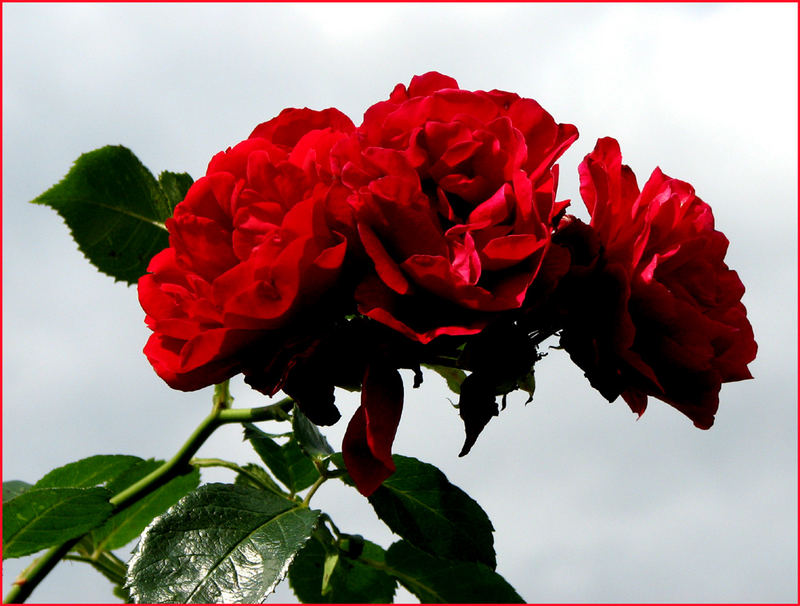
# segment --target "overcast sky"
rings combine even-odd
[[[3,4],[3,478],[34,482],[52,468],[96,453],[169,458],[209,410],[211,392],[174,393],[155,375],[141,352],[148,335],[135,291],[99,274],[83,259],[56,212],[26,203],[62,178],[79,154],[109,144],[126,144],[153,171],[186,171],[198,179],[213,154],[247,137],[253,127],[287,107],[340,108],[358,124],[365,109],[414,75],[434,69],[455,77],[464,89],[506,89],[537,100],[559,121],[577,124],[581,137],[561,159],[561,192],[585,218],[578,192],[577,165],[600,136],[613,135],[642,184],[657,164],[667,175],[689,181],[714,211],[718,228],[731,239],[727,260],[748,287],[744,298],[759,346],[751,381],[724,386],[715,427],[703,432],[672,408],[654,400],[639,421],[621,400],[611,405],[592,389],[564,352],[553,351],[538,365],[536,398],[526,408],[519,394],[487,428],[468,457],[458,458],[464,430],[442,381],[430,375],[416,392],[409,388],[394,451],[434,463],[484,507],[494,525],[499,570],[528,602],[795,602],[797,545],[797,282],[797,9],[795,4],[568,4],[417,5]],[[393,540],[362,497],[328,482],[313,499],[345,531],[360,533],[386,547]],[[83,564],[61,563],[32,597],[40,602],[114,601],[107,581]],[[244,462],[257,460],[232,426],[215,433],[200,454]],[[236,406],[263,405],[266,399],[236,380]],[[29,558],[4,563],[3,593]],[[339,407],[348,419],[357,400],[343,395]],[[339,448],[344,422],[326,432]],[[207,481],[232,481],[230,472],[204,474]],[[290,601],[294,597],[284,585],[271,601]]]

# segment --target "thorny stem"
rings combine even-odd
[[[18,577],[4,599],[4,603],[23,603],[41,581],[70,550],[80,541],[81,537],[77,537],[57,546],[52,547],[42,556],[33,561]]]
[[[224,390],[227,397],[215,399],[212,411],[197,427],[189,438],[173,457],[151,473],[111,498],[110,502],[114,507],[112,515],[118,513],[146,496],[173,478],[188,471],[190,459],[217,428],[225,424],[234,423],[255,422],[267,420],[285,420],[288,410],[293,404],[292,398],[286,398],[274,404],[262,407],[245,409],[237,409],[225,408],[230,402],[227,386],[217,391],[215,395]],[[57,563],[67,555],[81,540],[82,536],[67,541],[51,548],[21,573],[4,599],[4,603],[23,603]]]
[[[111,504],[121,509],[144,496],[174,477],[188,471],[187,467],[191,458],[214,431],[222,425],[230,423],[239,423],[278,419],[278,413],[284,412],[282,407],[292,402],[291,398],[286,398],[275,404],[263,407],[246,409],[234,409],[215,407],[207,418],[203,420],[180,450],[168,461],[141,480],[116,495],[110,500]]]

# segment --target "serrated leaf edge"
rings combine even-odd
[[[133,585],[133,580],[130,572],[138,561],[142,556],[142,545],[147,542],[147,538],[153,527],[162,518],[168,515],[185,497],[183,498],[161,515],[154,518],[141,533],[139,541],[127,565],[128,569],[123,587],[128,590],[136,603],[139,603],[140,595]],[[311,536],[310,534],[298,547],[289,559],[285,561],[284,565],[279,572],[274,583],[270,585],[261,601],[262,604],[270,594],[274,591],[276,586],[285,578],[292,563],[301,549],[307,542]],[[277,515],[273,520],[285,514],[301,509],[300,507],[293,507]],[[192,591],[193,596],[197,588]]]
[[[5,505],[11,503],[21,496],[25,495],[29,495],[35,492],[40,492],[64,490],[70,490],[79,491],[67,500],[56,502],[44,510],[38,512],[34,518],[29,520],[21,527],[10,538],[3,537],[3,552],[9,550],[11,546],[15,544],[15,538],[27,529],[32,524],[37,520],[43,517],[52,510],[62,506],[79,497],[91,492],[95,492],[99,495],[99,490],[107,494],[106,502],[111,497],[111,493],[107,489],[97,486],[93,487],[48,487],[36,489],[31,489],[6,502]],[[47,546],[15,556],[9,556],[9,558],[23,557],[46,548]],[[103,523],[112,516],[112,508],[110,505],[106,517],[97,524],[99,525]],[[83,531],[70,538],[84,534]]]

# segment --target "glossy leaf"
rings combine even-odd
[[[326,439],[319,431],[316,425],[313,423],[300,411],[299,407],[295,406],[292,416],[292,426],[295,438],[302,451],[308,456],[317,460],[321,460],[326,458],[331,455],[334,451]]]
[[[524,603],[524,601],[503,577],[483,564],[453,560],[432,556],[414,547],[405,541],[399,541],[391,546],[386,553],[386,570],[423,603]]]
[[[112,550],[122,547],[137,538],[148,524],[157,516],[163,513],[181,498],[196,488],[200,481],[200,471],[196,469],[188,473],[174,478],[145,497],[127,507],[107,520],[102,526],[91,533],[96,549]],[[164,461],[143,460],[109,483],[108,488],[115,494],[135,483],[159,467]]]
[[[32,488],[3,505],[3,558],[11,558],[27,555],[82,535],[105,521],[111,515],[112,507],[108,500],[112,495],[107,489],[98,487],[91,488]]]
[[[132,599],[128,590],[124,586],[118,585],[113,587],[113,594],[123,602],[127,604],[134,603]]]
[[[394,455],[396,470],[368,499],[379,517],[395,533],[417,547],[437,556],[461,560],[482,562],[493,569],[496,565],[491,522],[480,506],[462,490],[448,481],[445,475],[434,466],[409,457]]]
[[[80,156],[63,180],[35,199],[34,203],[50,206],[63,217],[82,253],[101,271],[121,281],[133,284],[144,274],[151,257],[168,246],[168,235],[163,223],[172,213],[175,201],[186,186],[188,176],[170,173],[161,176],[161,185],[128,148],[120,146],[106,146]]]
[[[325,549],[322,542],[315,536],[298,554],[289,571],[289,582],[297,598],[304,603],[391,603],[396,589],[396,580],[384,572],[339,554],[328,581],[327,591],[323,592],[325,565],[333,554]],[[376,562],[383,562],[385,557],[384,549],[366,540],[362,556]]]
[[[310,486],[320,475],[311,460],[305,456],[295,440],[291,439],[281,446],[272,437],[259,429],[255,425],[246,423],[244,433],[245,439],[249,441],[258,455],[277,479],[293,492],[296,493]]]
[[[320,514],[265,491],[225,484],[208,484],[187,495],[146,529],[129,565],[127,586],[137,602],[159,603],[168,602],[195,603],[260,603],[285,575],[294,557],[310,536]]]
[[[18,480],[3,481],[2,487],[3,503],[4,503],[25,492],[30,489],[32,485],[26,482]]]
[[[64,487],[83,488],[105,484],[143,460],[138,457],[126,455],[96,455],[56,468],[48,473],[34,485],[34,488],[49,488]]]

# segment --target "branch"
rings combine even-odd
[[[112,516],[140,500],[173,478],[188,471],[189,461],[213,432],[222,425],[232,423],[255,422],[267,420],[283,420],[287,411],[293,406],[292,398],[286,398],[274,404],[262,407],[246,409],[236,409],[224,408],[216,403],[212,411],[198,426],[189,438],[173,457],[151,473],[110,499],[113,506]],[[81,536],[51,548],[21,573],[4,599],[4,603],[23,603],[38,585],[60,560],[80,542]]]

